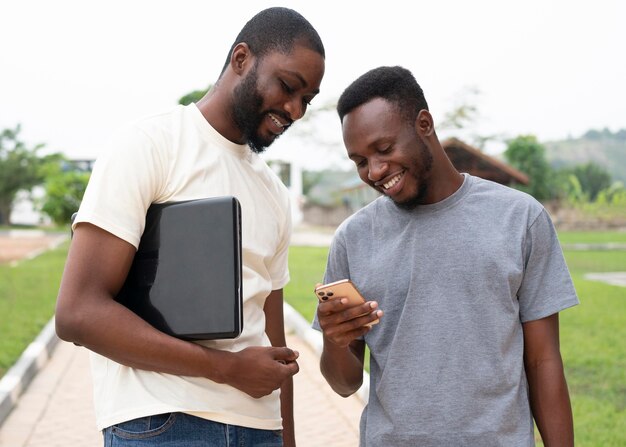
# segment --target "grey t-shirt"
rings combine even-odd
[[[534,446],[533,426],[523,361],[523,340],[522,323],[545,317],[577,304],[578,300],[551,221],[541,204],[528,195],[498,184],[465,174],[464,184],[453,195],[436,204],[420,206],[411,211],[399,210],[388,197],[381,197],[349,218],[338,228],[331,247],[324,282],[350,278],[368,300],[377,300],[385,315],[364,338],[371,352],[369,401],[361,420],[361,446]]]

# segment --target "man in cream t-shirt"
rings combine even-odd
[[[298,370],[296,353],[285,346],[282,306],[282,289],[289,280],[287,256],[291,227],[288,191],[258,154],[304,114],[308,104],[318,92],[324,70],[324,48],[316,31],[299,13],[286,8],[271,8],[260,12],[245,25],[231,48],[223,70],[215,86],[197,103],[143,119],[118,132],[98,159],[74,225],[74,236],[60,287],[56,318],[57,331],[60,337],[91,349],[97,426],[103,430],[105,445],[166,445],[171,446],[208,445],[294,445],[291,378]],[[177,339],[158,331],[114,300],[127,274],[144,228],[146,210],[151,204],[227,195],[235,196],[241,203],[244,307],[244,329],[237,339],[190,342]]]

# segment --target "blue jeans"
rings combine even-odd
[[[141,447],[156,446],[179,447],[283,447],[282,430],[261,430],[219,423],[182,413],[167,413],[127,421],[107,428],[103,430],[104,442],[104,447]]]

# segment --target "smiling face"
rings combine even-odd
[[[262,152],[295,121],[302,117],[313,98],[317,95],[324,72],[324,58],[318,53],[304,46],[295,45],[289,55],[275,51],[254,60],[254,64],[233,91],[234,108],[233,113],[234,123],[242,133],[242,139],[257,153]]]
[[[420,204],[426,203],[433,163],[433,157],[428,147],[418,135],[414,124],[410,123],[397,109],[392,103],[381,98],[376,98],[359,106],[344,116],[342,124],[344,142],[350,159],[354,161],[361,180],[375,189],[391,198],[400,208],[411,209]]]

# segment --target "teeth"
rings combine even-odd
[[[285,126],[277,120],[272,114],[268,114],[271,119],[278,127],[282,128]]]
[[[402,176],[402,174],[399,174],[394,177],[388,182],[383,184],[384,188],[387,189],[391,188],[393,186],[399,181]]]

